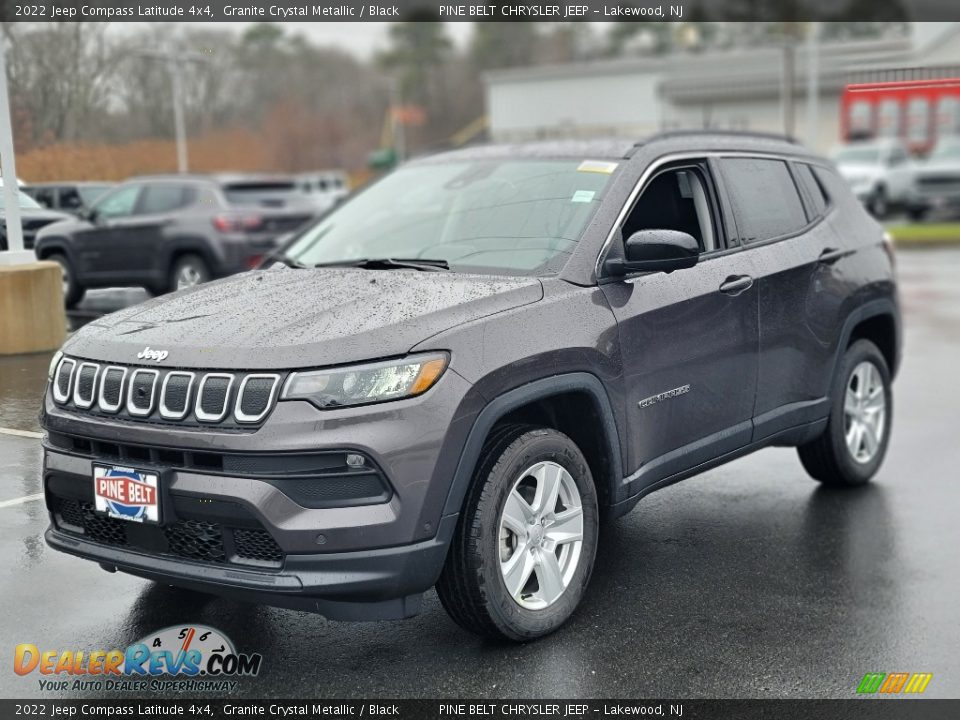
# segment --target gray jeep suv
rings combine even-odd
[[[900,336],[892,249],[830,164],[782,138],[676,132],[641,141],[574,142],[486,147],[456,151],[408,163],[294,236],[270,267],[195,287],[105,317],[77,331],[53,361],[42,414],[45,454],[43,481],[51,522],[46,541],[58,550],[160,582],[348,619],[411,617],[432,585],[455,622],[476,633],[527,641],[561,626],[585,594],[597,548],[598,528],[659,488],[766,446],[796,446],[807,472],[829,486],[859,486],[876,474],[888,445]]]

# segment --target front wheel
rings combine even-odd
[[[598,527],[597,495],[591,472],[579,448],[569,437],[553,429],[515,426],[496,433],[483,450],[437,589],[442,604],[454,621],[471,632],[487,637],[526,641],[543,636],[559,628],[577,607],[589,581],[596,551]]]
[[[72,308],[80,302],[85,294],[85,288],[76,281],[74,270],[68,258],[64,255],[59,253],[48,255],[45,259],[56,263],[60,266],[63,290],[64,301],[66,308]]]
[[[872,194],[868,202],[868,210],[876,219],[883,219],[888,215],[889,209],[889,205],[885,188],[881,185],[876,188]]]
[[[853,343],[844,355],[832,391],[832,406],[826,429],[820,437],[798,448],[801,462],[812,477],[827,485],[849,487],[862,485],[868,482],[878,470],[886,453],[890,435],[893,405],[890,372],[884,357],[873,342],[863,339]]]
[[[168,282],[168,288],[170,292],[189,288],[208,281],[211,277],[210,270],[203,258],[195,254],[189,254],[178,257],[173,264]]]

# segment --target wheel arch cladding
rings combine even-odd
[[[858,320],[851,330],[845,346],[845,350],[858,340],[863,339],[871,341],[879,349],[887,364],[892,378],[896,373],[899,364],[898,331],[898,325],[894,315],[888,312],[881,312]]]
[[[461,510],[485,441],[495,426],[503,422],[516,422],[546,425],[570,436],[584,454],[593,475],[601,505],[613,504],[621,499],[622,471],[619,434],[609,398],[601,381],[591,373],[577,372],[541,379],[506,392],[488,403],[478,415],[464,445],[444,506],[443,515],[458,514]],[[581,412],[588,412],[587,417],[581,417]]]

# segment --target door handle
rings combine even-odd
[[[818,262],[822,264],[832,264],[848,254],[846,251],[840,249],[830,248],[825,248],[818,257]]]
[[[727,278],[719,288],[720,292],[732,296],[738,295],[750,288],[753,284],[753,278],[749,276],[744,275],[742,276],[731,276]]]

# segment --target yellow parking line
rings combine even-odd
[[[42,500],[44,497],[44,493],[39,493],[30,495],[10,500],[0,502],[0,509],[25,503],[38,500]]]
[[[9,428],[4,428],[0,427],[0,434],[36,439],[40,439],[44,436],[41,433],[30,431],[20,430]]]

